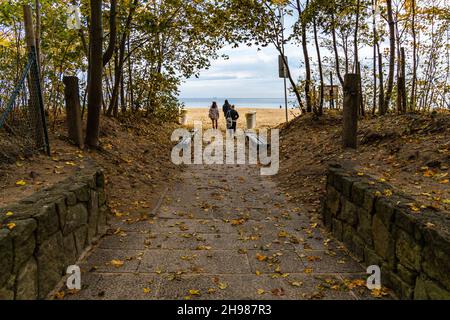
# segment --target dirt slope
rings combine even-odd
[[[328,113],[319,119],[311,115],[302,116],[282,127],[281,138],[281,170],[278,178],[281,184],[290,195],[293,200],[309,206],[310,212],[318,212],[320,199],[324,192],[326,167],[330,162],[343,161],[353,165],[359,173],[372,176],[414,197],[416,201],[411,207],[419,213],[425,206],[437,210],[441,210],[450,215],[450,197],[449,178],[450,156],[450,114],[446,112],[431,114],[392,115],[360,120],[358,134],[359,147],[357,151],[345,150],[341,147],[341,137],[342,117],[336,113]]]

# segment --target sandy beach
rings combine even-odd
[[[251,108],[238,108],[237,110],[239,113],[240,117],[238,121],[238,128],[245,129],[246,127],[246,119],[245,114],[252,111],[256,112],[257,121],[256,122],[257,128],[269,128],[274,127],[281,123],[285,122],[286,118],[284,109]],[[202,121],[204,128],[208,128],[212,127],[211,121],[208,116],[208,109],[204,108],[187,108],[188,124],[186,125],[192,128],[194,121]],[[289,121],[299,114],[299,109],[291,110],[290,108],[288,111]],[[220,112],[219,129],[224,130],[226,126],[224,117],[222,112]]]

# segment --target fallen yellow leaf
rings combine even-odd
[[[298,281],[297,281],[290,282],[291,285],[297,287],[303,286],[302,285],[303,283]]]
[[[258,252],[256,255],[256,258],[257,260],[262,262],[263,261],[267,260],[267,256],[259,254]]]
[[[226,283],[219,283],[218,286],[221,290],[223,290],[227,288],[228,286],[228,284]]]
[[[424,177],[432,177],[436,174],[431,170],[426,170],[423,174]]]
[[[240,225],[241,225],[246,221],[243,219],[235,219],[231,220],[231,225],[235,226]]]
[[[7,226],[8,229],[11,230],[15,228],[16,226],[16,224],[14,223],[8,223]]]
[[[288,236],[288,233],[287,232],[283,230],[284,231],[280,231],[278,235],[279,238],[284,238]]]
[[[197,247],[196,250],[210,250],[211,248],[212,247],[208,246],[201,245]]]
[[[265,292],[265,290],[263,289],[257,289],[257,293],[260,295],[263,295]]]
[[[18,180],[16,183],[17,186],[25,186],[27,184],[26,181],[22,180]]]
[[[373,297],[380,298],[384,296],[388,295],[388,293],[387,289],[383,288],[379,289],[375,289],[371,290],[371,294]]]
[[[192,289],[190,291],[189,289],[189,294],[192,295],[199,295],[197,296],[201,295],[200,290]]]
[[[124,265],[124,261],[119,260],[115,259],[114,259],[110,262],[114,267],[118,268],[122,267]]]

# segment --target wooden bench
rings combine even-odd
[[[263,147],[268,147],[269,145],[266,140],[256,134],[256,132],[247,130],[246,132],[245,130],[245,135],[249,142],[252,143],[258,147],[256,148]]]
[[[199,130],[200,129],[193,129],[190,136],[185,138],[181,141],[180,146],[184,147],[190,145],[193,138],[198,134]]]

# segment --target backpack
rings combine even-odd
[[[233,120],[231,116],[231,110],[228,110],[226,117],[226,121],[227,129],[231,129],[233,126]]]

